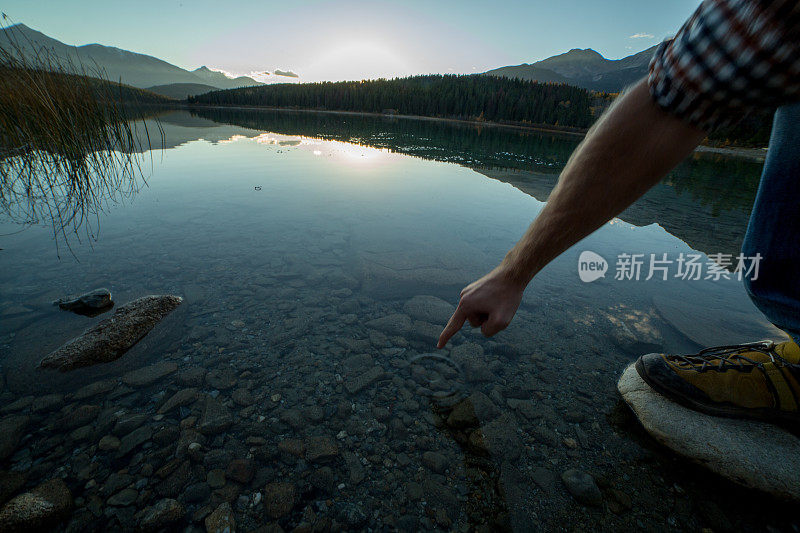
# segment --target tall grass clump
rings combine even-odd
[[[100,215],[109,204],[129,198],[145,183],[141,156],[151,148],[151,134],[144,120],[144,106],[165,101],[156,95],[107,80],[102,69],[95,65],[78,64],[30,41],[13,27],[2,25],[0,29],[6,38],[0,45],[0,214],[9,221],[26,226],[43,223],[51,225],[57,245],[62,239],[69,248],[68,236],[96,238]],[[156,119],[157,134],[164,136]]]

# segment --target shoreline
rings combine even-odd
[[[391,114],[359,111],[327,110],[235,105],[237,106],[194,104],[183,103],[180,107],[190,110],[194,108],[209,109],[259,110],[304,113],[313,113],[386,118],[410,120],[443,122],[475,127],[475,126],[539,132],[574,137],[585,137],[588,130],[544,125],[509,124],[496,122],[412,115]],[[700,145],[693,151],[698,153],[720,155],[726,157],[734,157],[760,161],[764,160],[767,152],[766,148],[731,147],[717,147],[705,145]]]

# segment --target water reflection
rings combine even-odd
[[[546,201],[561,170],[579,141],[576,137],[508,128],[484,127],[428,120],[409,120],[348,115],[269,111],[194,109],[191,114],[225,124],[234,124],[256,131],[264,130],[306,138],[334,140],[373,147],[432,160],[458,163],[478,170],[489,177],[509,183],[541,201]],[[761,163],[747,159],[697,153],[681,164],[660,184],[619,216],[623,220],[639,227],[657,223],[695,249],[710,254],[717,253],[738,254],[741,248],[741,242],[758,185]]]
[[[159,148],[161,137],[160,123],[157,119],[129,121],[128,117],[153,116],[145,110],[125,112],[112,107],[105,116],[102,112],[91,125],[84,128],[78,124],[70,124],[71,128],[82,131],[62,131],[50,125],[33,134],[28,134],[29,145],[21,146],[3,146],[0,150],[0,223],[10,223],[22,229],[34,225],[44,225],[50,228],[57,247],[62,244],[71,250],[71,240],[86,238],[91,241],[97,238],[100,216],[109,206],[128,201],[146,184],[145,173],[147,160],[142,154]]]

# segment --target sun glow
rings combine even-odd
[[[219,141],[220,144],[229,144],[239,142],[254,142],[260,145],[269,146],[282,151],[295,148],[309,152],[314,156],[329,158],[333,161],[359,167],[370,167],[386,163],[390,158],[399,156],[386,149],[377,148],[342,141],[322,140],[298,136],[287,135],[269,132],[265,132],[251,137],[240,135],[233,135],[228,139]]]
[[[354,41],[322,50],[308,70],[315,72],[315,78],[330,80],[358,80],[370,78],[403,76],[410,73],[410,68],[407,60],[396,52],[393,48],[374,41]]]

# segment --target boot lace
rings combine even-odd
[[[765,361],[758,361],[746,355],[748,353],[757,352],[767,355],[772,363],[782,366],[790,364],[775,351],[775,343],[769,340],[751,343],[719,346],[704,349],[694,355],[674,355],[670,357],[684,369],[698,372],[715,371],[723,372],[729,369],[733,369],[741,371],[748,371],[755,367],[763,371]]]

